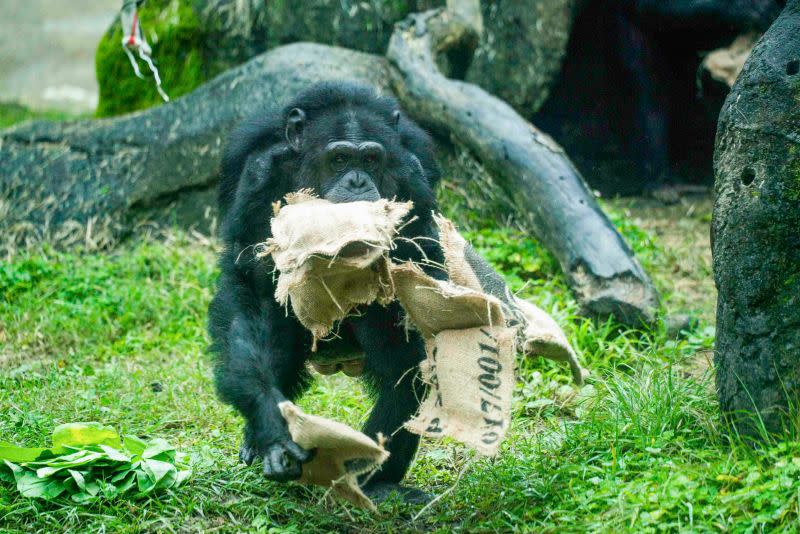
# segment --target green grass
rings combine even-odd
[[[215,398],[205,330],[206,310],[217,274],[214,243],[199,242],[177,231],[165,239],[137,238],[107,253],[51,250],[47,246],[18,252],[0,262],[0,439],[35,446],[60,423],[93,419],[143,437],[163,437],[194,456],[195,473],[185,486],[153,498],[104,502],[82,507],[69,502],[48,503],[21,498],[7,485],[0,487],[0,532],[195,531],[323,532],[336,531],[395,532],[427,530],[477,532],[655,532],[794,532],[800,516],[800,444],[792,442],[755,449],[725,439],[706,362],[713,342],[713,328],[706,322],[682,339],[669,339],[662,325],[649,332],[627,330],[611,322],[596,324],[577,315],[578,309],[552,257],[518,228],[497,228],[477,217],[461,223],[472,242],[508,279],[513,288],[557,317],[594,377],[579,391],[568,384],[568,372],[552,362],[538,359],[520,362],[512,429],[497,458],[481,458],[457,443],[425,440],[408,479],[435,495],[456,487],[415,521],[416,509],[395,502],[381,505],[376,516],[324,498],[324,490],[266,482],[257,470],[236,463],[242,421]],[[368,402],[357,383],[339,375],[318,380],[301,404],[308,411],[356,425],[364,420]],[[686,251],[666,250],[653,235],[615,216],[663,290],[675,276],[672,262]],[[668,298],[667,306],[681,307],[682,300]]]
[[[44,111],[33,111],[22,105],[16,103],[6,102],[0,102],[0,129],[4,129],[17,123],[32,119],[67,120],[65,119],[76,118],[76,115],[65,112],[52,110]]]

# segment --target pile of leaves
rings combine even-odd
[[[75,503],[87,503],[104,498],[109,499],[124,495],[135,498],[178,486],[192,474],[187,454],[179,452],[163,439],[143,440],[131,435],[120,436],[113,428],[95,422],[64,424],[56,427],[52,433],[52,448],[38,448],[20,447],[0,441],[0,480],[15,483],[18,491],[24,496],[49,500],[68,495]]]

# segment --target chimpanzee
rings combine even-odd
[[[343,82],[325,82],[302,91],[283,110],[267,110],[242,124],[230,137],[222,162],[219,200],[225,249],[220,258],[221,276],[209,312],[209,330],[216,359],[215,378],[220,399],[234,406],[246,420],[240,458],[248,464],[260,457],[265,477],[279,482],[299,478],[302,464],[314,454],[293,442],[277,405],[282,401],[295,399],[307,388],[310,378],[305,366],[311,350],[311,335],[276,302],[272,264],[254,258],[252,246],[269,238],[272,204],[291,192],[307,188],[331,202],[372,201],[381,198],[413,201],[412,221],[404,226],[401,235],[407,238],[427,238],[402,243],[390,253],[394,259],[443,264],[432,214],[437,206],[432,188],[440,177],[430,137],[400,110],[396,101],[364,86]],[[395,490],[408,501],[415,502],[427,498],[421,490],[399,485],[418,447],[418,437],[401,427],[416,411],[425,389],[417,375],[417,365],[424,357],[424,345],[417,333],[404,331],[400,306],[382,307],[374,303],[340,324],[338,344],[364,352],[363,371],[367,386],[376,399],[364,431],[373,437],[380,433],[388,438],[389,459],[365,484],[367,494],[380,500]],[[446,276],[436,267],[424,267],[429,274],[440,279]]]

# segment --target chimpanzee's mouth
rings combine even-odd
[[[374,247],[368,243],[362,242],[351,242],[346,245],[341,249],[337,255],[338,257],[347,258],[353,258],[366,255]]]

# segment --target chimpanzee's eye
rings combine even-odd
[[[342,170],[346,168],[348,164],[348,156],[341,152],[334,155],[332,162],[333,167],[337,170]]]
[[[377,156],[373,154],[369,154],[364,157],[364,162],[366,166],[371,167],[375,166],[377,162]]]

